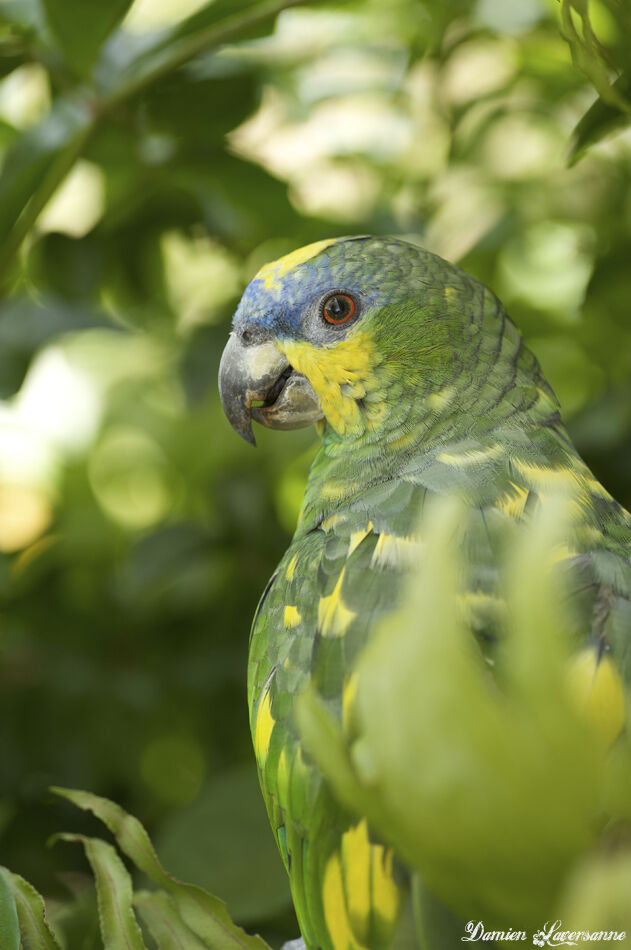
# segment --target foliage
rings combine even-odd
[[[82,843],[95,877],[99,924],[103,945],[110,950],[146,950],[143,933],[136,917],[136,909],[159,950],[270,950],[260,937],[249,937],[232,922],[223,903],[199,886],[182,883],[164,871],[146,831],[139,821],[108,800],[85,792],[56,788],[57,793],[100,819],[112,833],[120,850],[158,887],[153,890],[134,893],[130,875],[114,847],[103,840],[76,834],[57,834],[56,840]],[[19,944],[20,933],[27,946],[37,946],[49,950],[60,950],[60,943],[55,934],[56,927],[48,921],[43,900],[25,880],[5,869],[0,881],[9,891],[9,900],[1,905],[14,913],[9,925]]]
[[[623,686],[606,657],[597,679],[590,653],[572,655],[572,621],[560,553],[570,531],[568,499],[545,500],[531,526],[506,537],[507,529],[492,531],[493,544],[506,552],[505,590],[506,608],[500,615],[500,649],[492,677],[473,644],[474,634],[461,608],[462,552],[471,529],[466,509],[450,500],[434,509],[419,529],[425,552],[400,610],[385,620],[358,664],[356,696],[345,733],[334,723],[316,694],[306,693],[298,700],[299,723],[307,746],[345,804],[370,822],[439,897],[466,919],[481,919],[502,928],[535,928],[548,920],[563,919],[575,929],[574,916],[564,917],[564,905],[577,910],[576,890],[582,890],[585,929],[631,931],[628,896],[623,890],[603,902],[603,879],[589,867],[598,858],[599,838],[623,838],[631,815],[631,745],[626,738],[612,747],[624,722]],[[625,879],[631,869],[631,850],[621,847],[615,873]]]
[[[249,618],[293,528],[312,448],[312,433],[258,434],[258,452],[239,444],[222,417],[214,386],[229,319],[243,286],[262,262],[310,240],[353,231],[403,234],[462,264],[498,292],[537,353],[562,400],[573,437],[602,482],[631,507],[631,356],[628,308],[631,153],[627,123],[629,40],[626,5],[616,0],[513,0],[312,2],[277,16],[282,0],[137,1],[4,0],[0,5],[0,398],[0,693],[2,705],[0,815],[3,863],[33,883],[55,910],[69,948],[99,946],[93,890],[72,849],[41,850],[63,817],[46,789],[52,784],[95,789],[140,815],[175,872],[222,894],[236,919],[275,943],[297,935],[287,887],[257,792],[245,711],[244,678]],[[21,884],[23,904],[39,908],[36,892]],[[0,889],[0,913],[12,914],[5,887]],[[565,165],[569,142],[576,164]]]

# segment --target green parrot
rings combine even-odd
[[[236,431],[253,445],[252,420],[270,428],[291,429],[315,423],[321,441],[310,471],[297,528],[290,545],[262,595],[252,626],[248,676],[248,697],[255,754],[269,817],[289,878],[302,937],[309,950],[380,950],[393,944],[401,923],[409,875],[390,848],[375,836],[366,821],[344,810],[303,748],[293,717],[294,697],[309,684],[343,725],[356,689],[355,663],[379,621],[400,604],[404,580],[418,556],[416,532],[420,512],[433,496],[451,494],[462,499],[481,528],[467,553],[466,589],[470,592],[470,626],[483,653],[492,654],[498,640],[493,611],[486,608],[498,595],[498,558],[486,526],[493,522],[526,522],[544,492],[563,489],[574,497],[572,543],[562,554],[572,565],[577,640],[593,655],[593,668],[608,668],[612,695],[602,725],[612,741],[624,726],[623,683],[631,680],[631,517],[600,485],[575,450],[562,423],[557,400],[534,357],[494,294],[454,265],[421,248],[394,238],[360,236],[320,241],[292,253],[260,270],[244,292],[222,360],[219,379],[223,409]]]

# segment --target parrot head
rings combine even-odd
[[[483,286],[456,267],[417,246],[392,238],[362,236],[321,241],[307,246],[263,267],[249,284],[235,314],[232,331],[220,364],[219,385],[223,409],[235,430],[254,446],[252,420],[270,428],[293,429],[316,422],[327,426],[337,439],[378,441],[386,432],[404,431],[413,408],[433,413],[455,407],[458,395],[470,382],[485,314],[493,332],[499,339],[504,323],[497,300]]]

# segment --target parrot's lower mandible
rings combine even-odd
[[[583,499],[575,516],[579,549],[567,553],[576,560],[577,636],[616,667],[623,682],[631,679],[630,598],[631,518],[597,481],[575,450],[560,419],[558,402],[536,360],[494,294],[458,268],[419,247],[394,238],[361,236],[315,242],[263,268],[249,284],[239,305],[220,368],[220,392],[226,415],[237,432],[253,445],[252,419],[270,428],[291,429],[314,423],[322,441],[311,468],[296,533],[262,596],[253,623],[248,676],[248,696],[255,753],[270,820],[287,871],[302,936],[309,950],[382,950],[394,941],[406,892],[406,868],[362,819],[345,811],[303,748],[293,717],[293,699],[308,684],[343,724],[356,687],[356,664],[378,621],[400,604],[403,579],[416,562],[418,513],[436,495],[455,494],[485,523],[490,518],[525,524],[545,490],[570,486]],[[482,531],[466,579],[471,592],[494,595],[498,572],[497,555]],[[481,649],[493,649],[493,618],[481,610],[473,625]]]

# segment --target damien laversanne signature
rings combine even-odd
[[[556,920],[551,922],[546,922],[539,930],[532,934],[532,945],[539,947],[577,946],[581,942],[619,942],[626,939],[626,931],[590,931],[586,930],[576,931],[565,929],[561,920]],[[516,930],[510,927],[506,930],[487,930],[482,921],[472,921],[467,922],[465,929],[465,935],[461,938],[461,942],[520,941],[525,941],[529,938],[527,932],[523,930]]]

